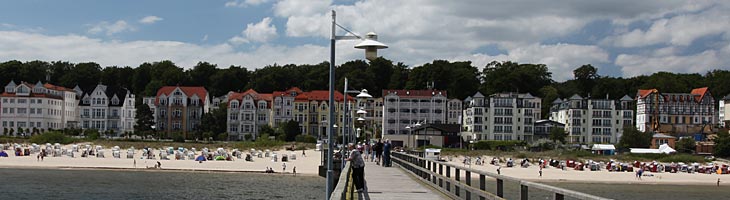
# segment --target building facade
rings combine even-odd
[[[447,123],[450,124],[461,124],[462,122],[463,107],[463,103],[461,100],[457,99],[451,99],[448,101],[447,110]]]
[[[383,100],[383,107],[382,128],[383,138],[388,139],[393,139],[392,142],[403,144],[404,142],[398,135],[407,135],[412,130],[407,129],[418,123],[423,124],[443,124],[447,123],[447,106],[448,100],[446,91],[436,90],[383,90],[382,94]]]
[[[229,133],[233,138],[231,139],[241,140],[247,137],[254,138],[259,137],[259,128],[264,125],[268,125],[274,128],[281,124],[292,120],[298,122],[301,134],[314,136],[320,139],[326,136],[329,112],[328,105],[329,92],[325,90],[318,90],[305,92],[298,88],[294,87],[284,91],[275,91],[270,94],[264,94],[251,90],[241,93],[229,93],[230,96],[228,100],[229,105],[228,112],[229,117],[227,121]],[[343,95],[339,92],[335,92],[336,118],[338,127],[342,127],[343,117],[353,115],[344,115],[343,110]],[[337,129],[339,135],[343,131],[350,131],[352,128],[344,130],[341,128]],[[352,117],[348,117],[345,123],[352,124]],[[354,103],[353,97],[348,97],[348,101]],[[355,104],[349,104],[353,109]],[[350,109],[351,114],[355,112]]]
[[[202,115],[210,110],[210,99],[207,90],[202,87],[165,86],[158,90],[154,100],[155,128],[156,130],[165,132],[169,137],[172,132],[177,132],[182,133],[184,137],[191,133],[199,128],[201,121]]]
[[[715,101],[707,87],[694,89],[689,93],[660,93],[657,89],[641,90],[637,91],[636,114],[636,127],[639,131],[646,132],[652,132],[671,133],[680,136],[688,136],[699,132],[711,133],[713,125],[718,123]]]
[[[5,91],[0,97],[2,104],[2,113],[0,113],[0,117],[4,131],[3,135],[14,135],[12,136],[27,135],[43,132],[49,130],[55,130],[67,128],[75,128],[78,124],[77,100],[75,92],[70,89],[46,83],[39,82],[35,84],[21,82],[17,85],[13,80],[5,86]]]
[[[135,95],[123,88],[111,87],[100,84],[93,88],[85,91],[78,86],[73,89],[80,100],[78,104],[79,112],[79,126],[83,129],[95,129],[103,133],[107,133],[114,137],[120,136],[124,133],[134,131],[135,117]]]
[[[568,99],[562,100],[558,99],[554,101],[550,109],[550,120],[565,124],[566,142],[575,143],[617,143],[623,132],[624,126],[633,126],[633,99],[628,96],[625,96],[619,100],[601,99],[594,99],[584,98],[576,94]]]
[[[718,123],[719,123],[721,127],[726,127],[730,121],[730,104],[730,94],[726,95],[726,96],[719,100],[718,119]]]
[[[521,94],[505,93],[500,93],[491,95],[487,98],[478,92],[473,96],[464,100],[465,107],[462,127],[467,140],[516,140],[533,141],[534,129],[534,123],[541,117],[541,99],[528,93]]]

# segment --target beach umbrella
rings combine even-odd
[[[198,156],[195,160],[196,161],[206,161],[206,158],[202,155]]]

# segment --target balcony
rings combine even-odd
[[[111,115],[106,117],[108,118],[106,119],[118,119],[121,117],[118,115]]]

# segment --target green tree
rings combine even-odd
[[[551,79],[551,74],[548,70],[547,66],[543,64],[521,64],[514,62],[495,62],[488,63],[482,71],[482,81],[483,83],[480,90],[488,94],[504,92],[516,92],[523,93],[538,94],[539,90],[545,86],[549,85],[553,82]]]
[[[98,140],[100,135],[98,130],[96,129],[86,129],[84,132],[84,134],[85,138],[91,140]]]
[[[136,122],[134,126],[135,134],[142,136],[142,135],[146,134],[150,134],[154,131],[151,126],[155,125],[155,123],[153,113],[149,106],[146,104],[140,102],[142,101],[136,101],[139,102],[136,106],[135,116],[136,118]]]
[[[210,112],[203,114],[200,127],[202,132],[210,132],[213,134],[212,137],[217,139],[219,134],[226,132],[227,128],[227,104],[221,103],[218,108],[213,110]]]
[[[555,142],[559,141],[563,143],[565,142],[566,134],[565,130],[561,128],[557,127],[552,127],[550,133],[549,138],[554,142]]]
[[[729,158],[730,156],[730,133],[729,135],[727,131],[721,131],[717,133],[717,136],[714,140],[715,144],[714,151],[714,155],[718,157]]]
[[[650,133],[646,133],[639,131],[633,126],[626,126],[623,130],[623,134],[620,140],[618,145],[620,149],[627,150],[630,148],[649,148],[651,144],[652,135]]]
[[[299,123],[298,122],[293,120],[290,120],[283,124],[284,126],[282,127],[284,132],[285,137],[285,141],[295,141],[296,137],[297,136],[301,134],[301,131],[299,127]]]
[[[581,88],[581,92],[580,95],[584,96],[588,96],[591,92],[592,89],[595,84],[595,79],[599,78],[598,73],[597,74],[598,69],[589,64],[586,64],[574,70],[573,72],[575,80],[578,82]]]
[[[99,64],[91,62],[86,63],[79,63],[75,65],[62,76],[59,84],[65,87],[73,88],[78,85],[81,86],[94,86],[100,82],[101,68]]]
[[[677,141],[676,145],[675,145],[677,149],[676,150],[681,153],[693,153],[696,149],[696,143],[694,139],[690,137],[685,137],[687,138],[682,138],[678,141]]]

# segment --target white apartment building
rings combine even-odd
[[[49,130],[55,130],[75,127],[78,122],[77,104],[76,95],[74,91],[70,89],[46,83],[46,85],[39,81],[36,85],[24,82],[16,84],[13,80],[5,86],[5,91],[0,97],[2,104],[2,113],[0,113],[0,120],[2,121],[3,131],[9,130],[2,135],[10,135],[17,136],[22,134],[27,135],[42,132]]]
[[[639,131],[648,132],[674,133],[678,135],[690,135],[701,132],[708,133],[712,132],[712,126],[718,122],[715,107],[715,101],[707,87],[694,89],[689,93],[660,93],[657,89],[641,90],[637,91],[636,118],[636,126]]]
[[[117,137],[125,133],[134,131],[135,117],[135,95],[126,89],[117,87],[110,87],[100,84],[92,89],[85,91],[78,86],[73,89],[80,98],[78,105],[80,117],[80,127],[84,129],[95,129],[101,132],[112,132],[112,137]]]
[[[624,126],[633,126],[633,99],[627,95],[618,100],[602,99],[594,99],[584,98],[576,94],[569,98],[564,100],[556,99],[553,103],[550,110],[550,120],[565,124],[566,142],[575,143],[617,143],[622,135]]]
[[[382,126],[383,138],[390,139],[394,146],[403,146],[408,139],[407,136],[411,130],[406,128],[412,126],[417,123],[438,124],[443,124],[447,123],[447,106],[448,100],[446,91],[436,90],[383,90],[383,109]]]
[[[241,140],[245,139],[245,135],[250,135],[251,139],[255,140],[258,135],[259,129],[261,126],[269,124],[270,112],[272,98],[272,94],[260,94],[250,88],[248,91],[241,93],[230,92],[228,96],[228,108],[227,129],[230,137],[235,140]]]
[[[534,123],[540,119],[541,109],[541,98],[535,97],[528,93],[523,94],[501,93],[491,95],[487,98],[478,92],[473,96],[465,99],[464,104],[465,107],[462,127],[468,140],[515,140],[534,141]]]
[[[726,95],[726,96],[719,100],[719,109],[718,115],[719,123],[721,127],[725,127],[728,125],[727,122],[730,121],[730,109],[725,109],[730,107],[726,104],[730,104],[730,94]]]

